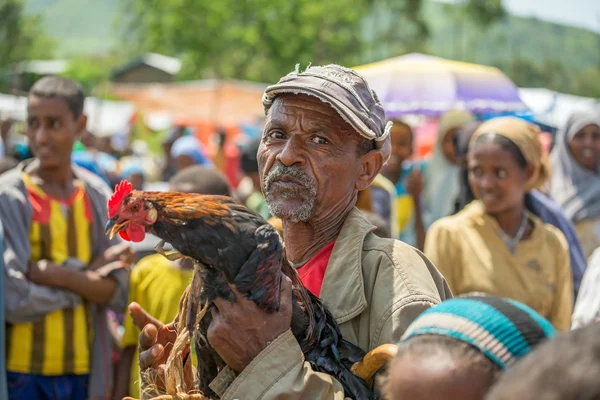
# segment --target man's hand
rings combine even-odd
[[[97,270],[102,267],[113,262],[120,261],[127,265],[132,265],[135,261],[135,253],[130,246],[126,243],[119,243],[121,244],[114,245],[105,250],[103,253],[95,257],[91,264],[89,269],[93,271]]]
[[[168,324],[164,324],[157,320],[145,311],[139,304],[134,302],[129,305],[128,309],[134,323],[141,331],[139,338],[139,364],[142,371],[151,368],[156,368],[165,364],[177,337],[177,331],[173,322]]]
[[[167,324],[162,323],[150,315],[137,303],[131,303],[128,308],[134,323],[141,331],[139,338],[139,362],[141,374],[141,384],[142,390],[146,390],[158,396],[160,393],[164,393],[165,382],[166,362],[177,338],[177,330],[174,322]],[[191,357],[184,356],[184,378],[187,388],[192,388],[194,385],[193,371],[191,361]],[[189,344],[186,351],[189,351]]]
[[[230,368],[239,373],[264,349],[275,339],[289,329],[291,325],[292,309],[292,284],[290,279],[282,274],[280,305],[280,311],[270,314],[258,308],[254,301],[249,300],[232,286],[233,291],[236,297],[236,302],[232,303],[227,300],[220,298],[214,300],[217,309],[212,308],[212,320],[207,333],[207,338],[210,344]]]
[[[39,285],[59,287],[62,280],[60,275],[65,271],[62,267],[48,260],[39,260],[39,261],[30,263],[27,274],[28,280]]]
[[[415,168],[410,174],[407,179],[405,184],[407,192],[416,200],[420,199],[424,186],[424,182],[421,173]]]

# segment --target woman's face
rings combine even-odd
[[[573,136],[569,142],[569,149],[575,160],[584,168],[595,171],[600,160],[600,127],[596,125],[587,125]]]
[[[445,354],[427,355],[412,355],[408,354],[393,361],[390,366],[386,397],[389,400],[427,400],[434,399],[457,400],[482,400],[490,384],[490,375],[478,368],[474,368],[468,361],[454,359],[450,356]]]
[[[469,182],[475,198],[481,200],[487,213],[495,215],[515,207],[523,203],[528,179],[533,175],[530,167],[522,168],[517,162],[513,154],[503,149],[498,145],[493,143],[476,143],[474,148],[468,154]]]
[[[446,159],[451,163],[455,165],[459,165],[459,160],[454,144],[454,138],[459,128],[455,127],[447,131],[442,141],[441,145],[442,151]]]

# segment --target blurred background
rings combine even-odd
[[[47,74],[65,75],[82,83],[90,96],[86,104],[90,132],[107,152],[148,152],[161,155],[166,138],[177,128],[197,137],[211,158],[221,145],[227,159],[227,176],[235,188],[242,175],[239,171],[239,143],[254,137],[262,130],[261,94],[266,86],[299,66],[335,63],[356,68],[366,75],[383,102],[389,117],[407,119],[416,130],[415,158],[427,158],[435,142],[437,117],[452,108],[464,108],[484,119],[501,114],[516,114],[539,124],[546,133],[544,144],[549,148],[557,128],[563,125],[573,109],[597,108],[600,95],[600,2],[591,0],[475,0],[438,1],[432,0],[330,0],[326,1],[298,0],[273,1],[257,0],[101,0],[1,0],[0,7],[0,119],[12,121],[12,143],[18,143],[25,112],[25,95],[34,81]]]
[[[600,95],[600,2],[589,0],[499,0],[383,0],[331,1],[291,0],[282,1],[244,0],[203,1],[199,0],[1,0],[0,7],[0,117],[17,121],[24,119],[24,95],[36,79],[47,74],[65,75],[82,83],[91,97],[86,104],[90,132],[120,149],[137,137],[145,141],[150,151],[159,152],[161,141],[175,125],[188,127],[211,151],[217,129],[224,129],[231,140],[241,133],[251,137],[261,130],[262,109],[260,98],[264,87],[294,69],[295,65],[336,63],[353,67],[414,53],[418,53],[497,68],[519,89],[508,105],[480,110],[486,113],[520,112],[541,123],[551,135],[575,108],[595,106]],[[446,105],[435,110],[398,105],[398,91],[420,91],[424,86],[388,88],[395,64],[371,73],[370,81],[384,101],[388,112],[404,115],[418,127],[416,156],[427,156],[435,139],[435,126],[426,124],[447,109],[455,107],[453,94],[445,94]],[[435,87],[443,86],[444,78],[424,77]],[[515,98],[523,101],[523,107],[515,106]],[[467,71],[468,86],[474,71]],[[413,64],[412,71],[422,68]]]

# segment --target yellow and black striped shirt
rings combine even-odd
[[[46,375],[83,374],[89,373],[92,336],[92,330],[89,304],[83,303],[76,308],[57,310],[49,314],[42,320],[37,322],[8,325],[7,370],[14,372]],[[30,176],[24,173],[23,178],[33,210],[33,217],[29,235],[31,247],[31,262],[46,259],[60,265],[69,258],[76,258],[86,264],[91,261],[92,253],[91,233],[93,219],[89,200],[81,184],[68,199],[56,199],[46,194],[41,187],[32,182]]]

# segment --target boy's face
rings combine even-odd
[[[401,163],[408,159],[413,153],[413,135],[411,131],[407,127],[403,125],[398,124],[392,128],[391,134],[392,154],[397,157],[399,162]]]
[[[58,97],[52,98],[29,96],[28,101],[28,111],[27,124],[25,132],[33,153],[39,159],[41,168],[56,168],[70,163],[70,157],[74,143],[85,127],[86,117],[82,115],[75,119],[65,100]]]
[[[411,131],[406,126],[399,124],[395,124],[392,129],[391,134],[392,151],[388,162],[383,169],[392,173],[400,173],[403,162],[412,156],[413,152],[413,136]]]

